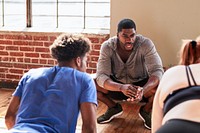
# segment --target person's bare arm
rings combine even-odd
[[[143,93],[145,97],[149,97],[149,95],[153,95],[151,94],[156,92],[156,89],[159,83],[159,78],[156,76],[150,76],[147,82],[143,87],[143,91],[145,91]]]
[[[152,133],[156,133],[154,132],[156,131],[160,128],[162,124],[163,114],[162,108],[160,106],[160,102],[159,104],[160,100],[159,102],[160,98],[159,100],[160,94],[160,90],[159,87],[155,95],[155,97],[153,103],[152,118]]]
[[[83,102],[80,107],[83,124],[82,127],[82,133],[95,133],[97,132],[96,125],[96,113],[97,107],[94,103],[84,102]]]
[[[7,129],[11,129],[15,124],[16,114],[18,110],[20,102],[20,98],[15,96],[13,96],[8,107],[5,117],[5,122]]]
[[[123,84],[115,82],[109,79],[107,80],[106,80],[104,84],[104,88],[107,90],[114,91],[120,91],[125,95],[128,97],[132,97],[136,95],[137,90],[137,86],[133,86],[132,84]]]

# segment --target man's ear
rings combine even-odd
[[[81,67],[81,62],[82,64],[81,59],[82,58],[78,57],[75,59],[75,62],[77,66],[77,67]]]

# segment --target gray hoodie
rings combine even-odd
[[[123,62],[117,52],[117,37],[115,36],[109,39],[102,44],[100,51],[100,56],[97,65],[97,72],[96,76],[97,82],[99,86],[103,87],[104,83],[110,76],[111,75],[115,76],[116,79],[124,83],[131,83],[138,82],[153,75],[158,77],[160,80],[164,72],[161,59],[156,50],[155,46],[151,40],[141,35],[137,35],[134,43],[134,47],[131,54],[125,64],[124,62]]]

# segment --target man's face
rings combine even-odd
[[[128,50],[128,51],[133,49],[133,44],[135,41],[136,36],[136,32],[134,28],[130,28],[132,29],[121,29],[123,30],[118,33],[118,38],[121,44],[120,45],[122,49],[127,50]]]

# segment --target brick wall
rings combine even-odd
[[[49,47],[53,42],[57,36],[61,34],[62,33],[58,33],[32,32],[4,32],[0,31],[0,87],[7,88],[15,88],[20,79],[25,72],[32,68],[45,67],[50,67],[54,65],[56,65],[56,60],[52,59],[49,53]],[[89,58],[87,72],[90,73],[95,73],[96,71],[96,66],[99,54],[100,47],[101,45],[109,36],[108,34],[83,34],[91,40],[92,44],[92,50]]]

